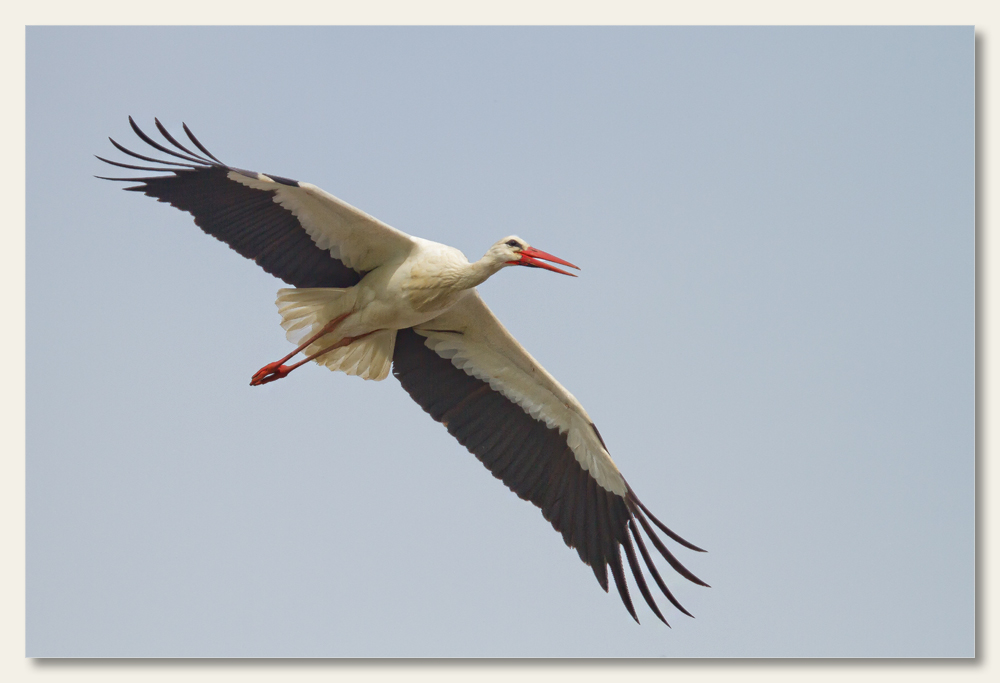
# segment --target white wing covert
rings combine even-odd
[[[579,402],[520,345],[486,305],[475,290],[470,290],[452,309],[414,330],[425,337],[427,346],[465,372],[483,381],[525,410],[529,415],[564,434],[577,462],[605,489],[622,497],[626,492],[625,482],[599,437],[588,414]]]
[[[298,181],[294,185],[281,183],[264,174],[257,174],[254,179],[236,170],[229,170],[229,179],[255,189],[274,192],[274,201],[295,216],[318,247],[329,251],[330,255],[355,271],[362,272],[369,271],[395,258],[401,258],[408,254],[413,244],[412,238],[312,184]]]

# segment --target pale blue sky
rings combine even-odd
[[[365,29],[30,28],[27,32],[28,656],[971,656],[974,642],[974,432],[973,29],[959,28],[688,29]],[[404,231],[455,245],[474,258],[511,231],[584,268],[577,280],[523,269],[506,271],[482,287],[483,296],[519,340],[586,406],[631,485],[660,519],[710,553],[680,555],[713,589],[667,579],[696,619],[668,612],[669,630],[642,605],[638,627],[531,505],[518,499],[411,401],[392,378],[378,385],[311,367],[280,383],[251,389],[249,375],[288,349],[272,300],[281,283],[200,232],[186,214],[92,177],[108,170],[91,155],[114,155],[106,135],[131,145],[128,114],[150,129],[155,115],[174,131],[185,120],[215,155],[234,165],[310,181]]]

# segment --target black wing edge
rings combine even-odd
[[[295,287],[351,287],[364,276],[333,258],[328,250],[320,249],[292,213],[273,201],[275,191],[250,188],[229,178],[229,172],[235,172],[251,178],[259,178],[257,173],[229,166],[219,161],[194,135],[186,124],[182,124],[185,133],[196,151],[180,142],[155,118],[155,126],[165,141],[157,141],[142,131],[130,115],[129,124],[137,137],[161,155],[166,154],[172,159],[164,159],[137,153],[109,138],[114,147],[127,156],[160,166],[140,165],[115,161],[98,156],[99,160],[119,168],[158,173],[163,175],[131,177],[96,176],[104,180],[138,183],[123,189],[142,193],[192,214],[195,222],[203,231],[225,243],[241,255],[254,261],[266,271]],[[298,181],[278,176],[268,175],[272,180],[283,185],[298,186]]]
[[[693,550],[704,551],[679,537],[651,514],[628,486],[624,498],[604,489],[579,465],[569,448],[564,435],[531,417],[527,412],[482,381],[467,374],[426,346],[425,339],[411,328],[397,332],[392,371],[406,391],[432,418],[443,424],[451,434],[520,497],[534,503],[570,547],[576,549],[582,561],[591,567],[600,586],[608,593],[608,567],[622,601],[631,616],[639,623],[625,577],[622,549],[638,590],[654,614],[669,627],[654,599],[638,561],[640,556],[657,586],[670,603],[686,616],[692,616],[671,593],[656,567],[639,528],[674,571],[695,584],[709,586],[680,563],[654,531],[654,525],[677,542]]]

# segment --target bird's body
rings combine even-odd
[[[381,331],[394,331],[418,326],[431,320],[454,306],[467,291],[478,283],[470,284],[478,272],[459,250],[423,239],[414,239],[411,250],[394,257],[365,274],[357,284],[348,288],[280,290],[278,303],[286,329],[290,328],[289,340],[300,341],[300,327],[294,327],[296,322],[307,316],[310,333],[316,333],[332,320],[346,314],[334,330],[308,345],[315,353],[345,338],[357,339],[356,345],[368,343],[366,336]],[[387,364],[374,374],[366,374],[364,368],[348,373],[361,375],[366,379],[384,380],[389,369]],[[349,353],[349,344],[341,354]],[[317,362],[330,361],[329,357]],[[386,357],[391,358],[391,348]]]
[[[129,119],[136,134],[150,145],[185,162],[168,162],[144,156],[111,142],[128,155],[167,167],[147,167],[102,160],[121,167],[170,173],[142,178],[110,178],[142,182],[133,188],[191,213],[202,228],[294,287],[280,290],[277,303],[288,338],[298,346],[291,354],[258,370],[250,384],[261,385],[280,379],[309,360],[365,379],[382,380],[392,371],[410,395],[518,495],[536,504],[607,590],[609,567],[626,609],[637,619],[622,569],[622,548],[644,601],[665,622],[648,589],[635,552],[636,546],[659,588],[678,609],[688,614],[668,590],[644,545],[639,526],[668,563],[688,580],[705,585],[678,562],[657,536],[650,521],[676,542],[700,551],[665,527],[638,500],[613,461],[595,425],[580,403],[518,344],[480,298],[474,288],[506,266],[521,265],[571,274],[548,263],[576,266],[534,248],[515,235],[501,239],[474,263],[457,249],[400,232],[310,184],[229,167],[216,159],[183,127],[200,154],[178,143],[157,120],[156,125],[173,150],[149,138]],[[290,366],[283,364],[301,351],[306,358]]]
[[[417,326],[429,321],[453,307],[466,291],[479,285],[500,268],[485,260],[470,263],[461,251],[452,247],[420,238],[413,238],[413,247],[400,258],[396,256],[370,271],[353,288],[354,312],[342,322],[341,332],[345,336],[356,336],[378,329],[403,329]]]
[[[464,291],[476,287],[500,269],[486,258],[471,264],[462,252],[450,246],[422,239],[415,239],[414,249],[390,280],[388,294],[398,296],[414,314],[414,318],[428,316],[403,327],[415,326],[433,318],[455,305]]]

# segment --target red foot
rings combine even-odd
[[[288,366],[281,365],[279,361],[266,365],[253,375],[250,384],[252,386],[256,386],[268,383],[282,378],[288,374],[292,368]]]

